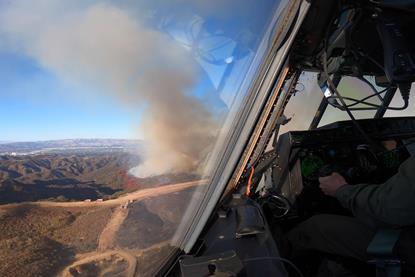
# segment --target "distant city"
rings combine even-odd
[[[0,141],[0,155],[10,155],[14,156],[19,155],[29,155],[51,153],[65,153],[72,152],[76,153],[79,152],[86,153],[95,152],[130,151],[141,151],[143,147],[143,142],[140,140],[118,139],[63,139],[61,140],[35,141],[23,142],[16,142]]]

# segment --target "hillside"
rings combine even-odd
[[[33,201],[50,198],[57,198],[62,201],[67,199],[80,200],[88,198],[96,199],[112,195],[115,193],[126,190],[131,190],[140,188],[139,182],[133,177],[127,174],[130,167],[139,163],[139,157],[135,155],[120,152],[116,153],[78,154],[49,154],[14,156],[0,156],[0,203],[5,203],[27,201]]]
[[[204,181],[191,182],[165,185],[165,186],[132,192],[117,199],[101,202],[72,202],[61,203],[47,202],[27,203],[8,205],[0,205],[0,256],[0,276],[144,276],[153,276],[160,262],[169,255],[172,248],[169,243],[194,193],[197,186],[204,185]],[[124,205],[128,202],[128,208]]]
[[[151,276],[163,257],[167,257],[172,249],[169,242],[179,224],[196,187],[203,184],[197,175],[188,173],[168,174],[146,178],[136,178],[128,173],[130,169],[140,164],[140,151],[125,144],[117,146],[114,141],[71,141],[59,142],[62,147],[57,147],[57,142],[36,144],[24,143],[20,145],[6,143],[2,150],[13,151],[7,154],[0,154],[0,265],[0,276],[132,276],[136,274],[140,276]],[[102,197],[105,201],[92,201]]]
[[[0,156],[0,204],[19,202],[43,200],[47,199],[58,201],[78,200],[116,197],[121,194],[129,191],[163,185],[163,184],[195,180],[197,176],[190,174],[169,174],[147,178],[136,178],[128,173],[129,169],[140,164],[140,156],[131,153],[110,151],[104,152],[45,154],[13,156],[9,155]]]

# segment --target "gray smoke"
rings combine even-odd
[[[216,131],[216,125],[212,115],[197,99],[188,93],[197,80],[197,68],[190,54],[165,34],[151,28],[131,17],[125,11],[108,4],[97,4],[80,9],[58,1],[15,1],[0,13],[0,33],[7,38],[7,47],[17,51],[21,51],[35,59],[44,67],[67,81],[94,87],[130,107],[145,107],[141,128],[147,146],[147,150],[144,163],[133,169],[133,173],[141,177],[172,172],[195,171],[205,155]]]

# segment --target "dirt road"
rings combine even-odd
[[[171,193],[176,192],[181,190],[199,185],[206,184],[206,180],[201,180],[197,181],[187,182],[175,184],[165,185],[158,187],[139,190],[134,192],[128,193],[117,198],[104,201],[100,202],[95,201],[87,202],[83,201],[67,202],[40,201],[32,202],[25,202],[21,203],[0,205],[1,208],[12,208],[20,205],[25,204],[37,205],[43,207],[77,207],[100,206],[115,206],[123,204],[128,201],[131,200],[135,201],[144,199],[144,198],[157,196]]]
[[[114,249],[116,245],[116,234],[128,214],[128,209],[124,209],[120,207],[118,207],[113,213],[110,220],[101,233],[98,243],[98,251],[104,251],[110,249]]]
[[[116,255],[121,257],[127,262],[128,267],[125,271],[125,276],[134,276],[137,264],[137,257],[150,250],[168,244],[166,241],[152,246],[147,249],[138,250],[138,253],[119,248],[116,243],[116,234],[122,224],[128,215],[128,208],[124,208],[120,205],[124,205],[129,201],[140,201],[149,197],[153,197],[176,192],[195,186],[204,184],[207,182],[203,180],[201,181],[189,182],[162,186],[161,187],[146,189],[127,194],[119,198],[102,202],[67,202],[63,203],[51,202],[35,202],[32,204],[37,204],[42,206],[67,207],[87,207],[92,205],[113,206],[117,206],[112,214],[110,219],[100,235],[98,241],[97,251],[76,256],[76,260],[62,271],[61,276],[63,277],[74,276],[70,273],[70,269],[88,263],[98,263],[104,259],[108,259]],[[105,270],[108,271],[112,269],[110,268]]]
[[[127,269],[125,271],[125,276],[131,277],[135,275],[134,274],[136,269],[136,257],[127,251],[123,250],[114,250],[112,251],[108,251],[100,253],[98,252],[91,252],[76,256],[77,260],[73,263],[65,268],[60,275],[62,277],[71,277],[73,276],[70,271],[70,269],[85,264],[89,263],[98,262],[102,260],[110,258],[112,256],[120,256],[125,260],[128,265]]]

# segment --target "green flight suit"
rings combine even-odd
[[[326,253],[359,259],[363,261],[367,261],[366,249],[376,232],[376,228],[391,228],[415,225],[415,154],[401,164],[399,172],[384,183],[379,185],[365,184],[343,186],[336,191],[336,197],[344,207],[351,210],[355,217],[350,217],[335,215],[317,215],[300,224],[288,233],[288,239],[292,247],[293,252],[297,253],[303,250],[318,250]]]
[[[346,185],[339,188],[336,192],[336,197],[344,207],[352,211],[355,217],[364,223],[374,227],[398,227],[415,225],[415,156],[412,156],[403,162],[399,169],[399,172],[384,183],[379,185],[362,184],[356,185]]]

